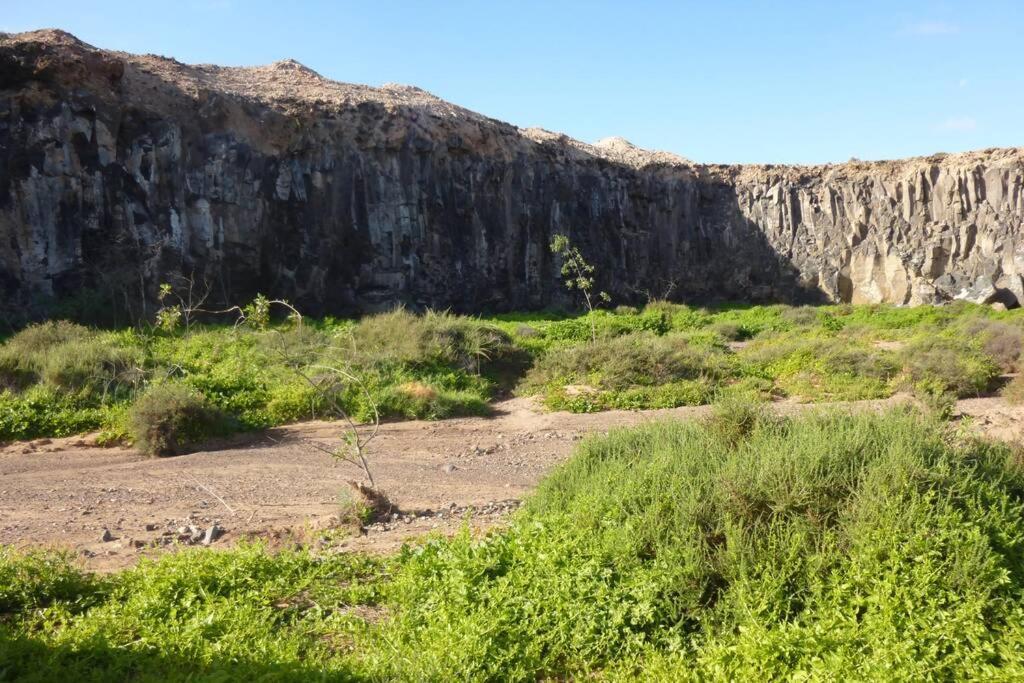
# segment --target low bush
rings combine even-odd
[[[709,329],[727,341],[737,341],[746,338],[746,331],[738,324],[734,322],[723,321],[712,324]]]
[[[559,388],[569,385],[585,385],[604,390],[624,390],[640,386],[658,386],[681,380],[715,379],[724,375],[727,370],[722,354],[710,349],[694,349],[683,338],[672,335],[660,337],[650,334],[641,333],[610,338],[599,339],[597,343],[558,348],[551,351],[538,360],[525,377],[525,388],[537,390]]]
[[[738,353],[741,374],[771,380],[781,393],[812,401],[835,400],[860,400],[886,397],[892,394],[892,383],[900,371],[900,363],[895,353],[874,346],[864,339],[846,332],[833,334],[820,329],[814,332],[796,330],[762,336]]]
[[[989,315],[991,311],[988,307],[960,301],[946,305],[938,306],[900,306],[889,304],[869,304],[852,306],[848,304],[823,307],[823,310],[832,312],[843,320],[844,326],[849,326],[886,332],[910,330],[919,330],[926,327],[933,327],[941,330],[960,319],[971,316]]]
[[[180,384],[167,383],[153,386],[131,407],[128,416],[130,432],[138,449],[151,455],[168,456],[182,453],[206,439],[227,433],[229,429],[226,417],[210,406],[201,395]]]
[[[781,319],[795,327],[812,327],[818,324],[820,320],[819,312],[818,308],[811,306],[802,306],[798,307],[788,307],[781,312]]]
[[[624,410],[662,409],[684,406],[695,406],[707,404],[715,395],[718,385],[713,381],[706,378],[687,380],[681,380],[653,386],[636,386],[625,389],[612,391],[594,389],[586,385],[580,386],[551,387],[544,393],[544,405],[550,410],[565,410],[577,413],[584,413],[615,409]]]
[[[706,429],[718,439],[733,445],[737,445],[758,427],[767,421],[773,418],[766,404],[748,395],[729,394],[716,401],[712,406],[711,414],[706,421]]]
[[[1018,375],[1009,381],[1001,390],[1000,395],[1009,403],[1017,405],[1024,403],[1024,376]]]
[[[549,322],[542,327],[545,338],[559,347],[571,344],[583,344],[591,342],[592,329],[595,333],[599,341],[639,332],[648,332],[658,335],[665,334],[670,328],[669,321],[661,311],[647,307],[639,314],[617,314],[602,310],[597,310],[578,317]]]
[[[84,326],[63,320],[55,320],[31,325],[20,331],[5,342],[6,349],[14,354],[26,357],[46,350],[55,346],[71,342],[84,341],[93,337],[93,332]]]
[[[710,325],[713,319],[712,315],[706,310],[664,301],[654,301],[645,307],[644,312],[660,315],[668,321],[671,330],[678,331],[702,329]]]
[[[1019,326],[1003,321],[993,320],[985,318],[971,318],[966,321],[962,328],[967,337],[979,341],[981,345],[981,350],[995,362],[1003,372],[1012,372],[1016,370],[1024,344],[1024,333]]]
[[[392,312],[364,318],[351,328],[352,344],[345,351],[374,362],[390,360],[408,364],[424,365],[443,364],[458,369],[479,374],[491,363],[496,361],[513,351],[510,337],[500,329],[471,318],[445,313],[429,312],[423,315],[415,315],[403,309],[398,309]]]
[[[143,380],[142,355],[139,349],[123,346],[112,339],[81,326],[63,321],[55,321],[30,326],[12,337],[0,349],[0,389],[23,390],[38,382],[63,391],[93,394],[100,400],[107,394],[116,395],[134,391]]]
[[[490,405],[476,391],[439,388],[414,380],[400,384],[390,386],[384,394],[378,407],[383,417],[399,417],[407,419],[441,419],[458,416],[484,416],[490,414]]]
[[[0,442],[32,439],[42,437],[63,437],[95,430],[107,425],[117,407],[89,405],[79,398],[46,386],[34,386],[22,392],[0,391]]]
[[[66,554],[41,551],[31,551],[24,554],[17,554],[10,549],[0,546],[0,620],[3,616],[46,608],[54,603],[69,602],[88,607],[103,584],[102,580],[98,581],[82,574],[74,565],[70,556]]]
[[[811,415],[784,422],[754,419],[731,422],[745,437],[723,436],[710,426],[669,422],[586,441],[576,456],[546,480],[510,530],[475,542],[469,535],[406,552],[390,594],[394,617],[382,626],[382,639],[395,649],[368,647],[361,656],[381,678],[525,681],[600,676],[617,680],[915,680],[1014,679],[1024,675],[1024,658],[1018,645],[1024,633],[1024,504],[1024,474],[1008,448],[975,442],[951,442],[942,427],[917,414],[899,412],[884,416]]]
[[[0,440],[58,436],[99,429],[114,440],[126,432],[125,410],[148,385],[169,382],[190,386],[241,429],[254,430],[299,420],[338,417],[337,405],[358,420],[371,419],[374,403],[387,418],[434,418],[485,413],[488,401],[515,391],[543,393],[549,407],[576,410],[663,407],[707,402],[724,393],[743,393],[747,384],[756,383],[753,394],[819,401],[883,398],[906,388],[918,394],[951,392],[964,397],[991,390],[998,373],[1016,370],[1021,349],[1022,311],[999,311],[968,304],[911,308],[876,305],[806,307],[729,305],[706,308],[656,301],[639,310],[623,307],[573,317],[560,312],[513,313],[482,319],[442,313],[416,314],[403,310],[351,320],[306,320],[301,326],[267,320],[266,329],[194,324],[187,330],[143,330],[99,331],[62,321],[30,326],[0,344]],[[340,367],[362,378],[369,392],[331,375]],[[401,388],[415,385],[429,387],[431,397]],[[599,340],[591,344],[592,324]],[[741,346],[727,341],[750,340]]]
[[[960,398],[980,395],[989,389],[1001,372],[993,360],[970,343],[970,340],[940,336],[927,336],[915,339],[902,350],[900,354],[909,388],[922,387],[933,393],[937,391],[948,392]]]
[[[50,348],[45,356],[40,359],[40,378],[43,383],[70,392],[84,391],[98,395],[101,400],[104,394],[131,393],[143,384],[145,377],[142,367],[142,355],[139,349],[126,348],[98,339],[65,343]]]
[[[373,420],[375,404],[383,417],[436,419],[457,414],[479,414],[494,390],[494,382],[482,375],[501,367],[516,352],[506,333],[471,319],[438,314],[418,317],[401,310],[351,323],[262,331],[212,329],[193,332],[190,336],[162,338],[153,350],[159,366],[174,368],[179,380],[204,395],[210,404],[236,418],[242,428],[257,429],[302,419],[338,417],[338,407],[357,420]],[[398,388],[409,383],[427,385],[436,395],[436,401],[408,395]]]
[[[721,307],[712,311],[713,324],[729,323],[737,326],[743,339],[753,338],[767,332],[775,332],[784,331],[791,328],[792,324],[784,318],[784,313],[790,308],[782,305],[755,306],[731,305]]]

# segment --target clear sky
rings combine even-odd
[[[50,0],[0,0],[0,30],[12,32],[44,27],[62,27],[95,46],[171,56],[185,62],[254,65],[292,57],[332,79],[375,85],[391,82],[414,84],[450,101],[519,126],[539,126],[591,142],[607,136],[619,135],[642,147],[667,150],[701,162],[818,162],[889,158],[999,146],[1024,146],[1024,0],[935,2],[828,1],[724,2],[614,1],[610,2],[390,1],[178,0],[174,2]]]

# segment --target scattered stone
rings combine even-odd
[[[218,539],[225,531],[218,525],[215,524],[207,528],[201,539],[203,544],[208,546]]]

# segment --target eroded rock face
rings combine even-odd
[[[309,313],[370,311],[397,303],[467,311],[536,308],[567,301],[547,246],[553,233],[567,233],[598,267],[599,284],[621,302],[667,295],[676,300],[806,301],[823,300],[912,304],[961,298],[1012,305],[1024,301],[1024,150],[997,150],[902,161],[806,167],[697,165],[674,155],[640,150],[617,138],[591,146],[546,131],[519,129],[444,102],[416,88],[389,85],[379,89],[331,82],[293,61],[248,69],[184,65],[172,60],[96,50],[59,31],[0,36],[0,308],[11,313],[86,294],[98,305],[137,316],[152,315],[159,283],[187,278],[211,289],[210,302],[238,303],[259,292],[289,298]]]

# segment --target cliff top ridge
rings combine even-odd
[[[79,62],[93,60],[114,60],[123,64],[126,77],[143,84],[140,91],[169,95],[184,93],[198,99],[204,93],[215,92],[274,108],[289,114],[307,114],[374,103],[390,110],[409,109],[436,118],[486,124],[495,120],[446,101],[418,87],[391,83],[376,87],[330,80],[292,58],[260,66],[222,66],[210,64],[186,64],[169,57],[150,54],[142,55],[97,48],[60,29],[42,29],[14,34],[0,33],[0,51],[47,56],[49,63]],[[1000,148],[953,154],[937,154],[900,160],[860,161],[811,165],[755,164],[698,164],[674,153],[643,149],[620,137],[607,137],[592,145],[539,127],[522,128],[510,126],[523,137],[536,143],[560,145],[571,153],[581,153],[636,168],[654,165],[682,167],[734,179],[757,177],[791,176],[811,173],[824,174],[900,171],[908,164],[932,165],[937,163],[963,165],[1004,160],[1017,163],[1024,155],[1024,148]]]

